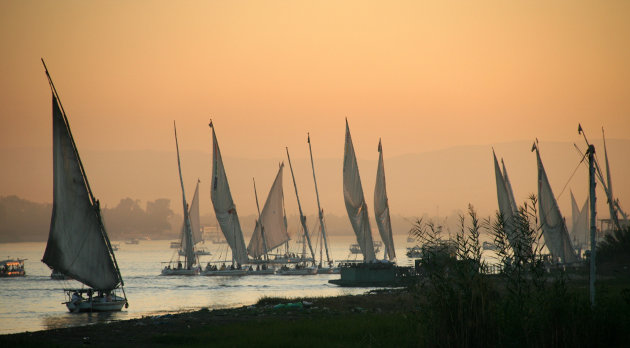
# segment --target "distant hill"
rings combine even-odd
[[[489,215],[497,209],[492,152],[493,145],[499,159],[504,158],[518,202],[524,201],[530,193],[537,193],[535,155],[530,152],[531,140],[480,146],[463,146],[435,151],[388,157],[386,143],[384,149],[389,199],[392,213],[404,216],[447,215],[454,211],[465,210],[468,203],[473,203],[481,215]],[[93,190],[104,206],[114,207],[122,198],[131,197],[145,201],[165,197],[176,203],[181,200],[175,152],[146,151],[85,151],[81,153]],[[52,202],[51,150],[30,148],[7,151],[1,154],[3,163],[12,164],[3,167],[0,185],[0,195],[15,195],[37,202]],[[569,192],[571,188],[579,201],[584,201],[587,193],[587,167],[578,166],[580,157],[571,143],[540,141],[541,155],[554,191],[565,214],[570,213]],[[241,216],[256,213],[252,177],[256,178],[258,192],[262,205],[282,158],[253,159],[231,158],[228,149],[222,149],[226,168],[233,195]],[[315,152],[315,163],[322,207],[327,214],[345,216],[342,188],[342,158],[318,158]],[[198,177],[201,181],[201,215],[212,214],[209,191],[211,160],[210,152],[182,151],[183,173],[189,196]],[[611,139],[607,142],[615,193],[626,210],[630,209],[630,163],[626,158],[630,152],[630,140]],[[305,149],[290,149],[302,205],[306,214],[315,215],[317,210],[308,153]],[[362,181],[368,205],[372,216],[373,188],[376,172],[377,152],[369,153],[358,153]],[[298,213],[289,170],[286,166],[284,185],[286,208],[289,215]],[[603,193],[599,190],[600,217],[607,215]],[[596,150],[602,165],[604,160],[601,141],[595,141]],[[171,204],[175,214],[180,213],[179,205]],[[568,183],[566,190],[560,195],[563,187]]]

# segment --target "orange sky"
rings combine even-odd
[[[51,147],[50,92],[39,58],[44,57],[56,84],[80,150],[173,150],[172,121],[177,120],[181,149],[209,151],[210,133],[206,123],[213,117],[225,157],[274,158],[284,155],[284,145],[294,149],[292,157],[306,158],[305,138],[307,130],[318,140],[316,157],[341,158],[343,153],[344,116],[349,118],[358,157],[375,159],[378,137],[382,137],[389,156],[474,144],[490,144],[538,137],[547,141],[575,141],[578,120],[595,135],[603,125],[609,138],[629,138],[630,115],[630,2],[624,1],[240,1],[2,1],[0,9],[0,157],[14,147]]]

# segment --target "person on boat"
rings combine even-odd
[[[76,291],[73,292],[71,299],[71,303],[76,304],[82,300],[83,299],[81,295]]]
[[[225,270],[226,268],[226,266],[224,262],[221,266],[220,270]]]
[[[178,261],[178,269],[182,269],[182,265],[181,261]]]
[[[256,270],[256,271],[260,271],[260,265],[257,265]]]

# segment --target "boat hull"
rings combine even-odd
[[[116,296],[113,300],[107,301],[103,298],[95,298],[91,300],[87,299],[78,301],[70,301],[65,303],[68,309],[71,313],[88,312],[106,312],[121,311],[126,302],[123,298]]]
[[[283,275],[313,275],[318,273],[318,272],[317,268],[313,267],[310,267],[306,268],[297,269],[279,270],[276,274]]]
[[[262,270],[253,270],[248,272],[248,275],[272,275],[276,274],[276,270],[272,268],[268,268],[270,269]]]
[[[206,276],[240,276],[247,275],[248,271],[244,269],[234,269],[236,270],[227,269],[227,270],[205,271],[201,272],[201,275]]]
[[[52,271],[51,275],[50,276],[52,280],[71,280],[72,278],[60,272]]]
[[[0,277],[22,277],[26,275],[25,271],[23,270],[19,270],[21,271],[12,271],[4,272],[0,273]]]
[[[401,276],[399,269],[403,269],[391,263],[360,263],[358,264],[351,264],[341,267],[340,272],[340,279],[335,279],[329,280],[329,283],[341,286],[358,287],[387,286],[399,286],[406,279]]]
[[[200,274],[198,267],[190,270],[186,269],[163,269],[161,273],[161,275],[166,276],[195,276]]]
[[[340,274],[340,269],[337,267],[333,267],[331,268],[318,268],[317,270],[317,274]]]

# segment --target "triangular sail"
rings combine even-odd
[[[590,241],[589,222],[589,210],[588,208],[589,198],[587,197],[584,204],[581,209],[579,207],[571,191],[572,211],[572,226],[570,231],[570,235],[574,242],[576,246],[581,246],[588,245]]]
[[[557,203],[541,160],[538,148],[536,147],[537,162],[538,170],[538,197],[540,221],[546,245],[554,259],[559,259],[563,262],[573,262],[577,261],[577,257],[571,243],[566,224],[562,216]]]
[[[261,225],[257,223],[249,244],[247,250],[249,255],[255,258],[261,257],[265,252],[265,245],[266,243],[267,252],[287,242],[290,238],[287,232],[283,207],[283,187],[282,185],[284,164],[281,164],[278,173],[270,190],[260,216],[260,220],[264,230],[265,243],[263,243]]]
[[[348,215],[364,258],[365,262],[376,260],[368,215],[367,207],[364,196],[354,149],[350,133],[348,124],[346,119],[346,131],[344,151],[343,178],[343,183],[344,199]]]
[[[506,168],[502,157],[501,161],[503,173],[504,180],[506,187],[507,192],[509,199],[510,206],[515,215],[518,214],[518,206],[517,206],[513,192],[512,186],[508,176]]]
[[[607,185],[604,185],[605,189],[607,187],[608,202],[611,219],[612,219],[617,228],[621,228],[621,225],[619,221],[619,214],[621,214],[624,221],[627,223],[628,217],[626,213],[622,210],[619,204],[619,201],[614,198],[611,178],[610,167],[607,152],[606,143],[602,127],[602,132],[603,138],[605,159],[606,169],[606,177]]]
[[[507,178],[507,173],[504,166],[503,174],[501,171],[495,154],[493,149],[493,154],[497,192],[499,211],[503,218],[508,241],[513,247],[516,243],[515,238],[515,220],[518,213],[509,182],[506,182]]]
[[[211,125],[213,137],[213,153],[212,176],[211,198],[216,217],[227,242],[231,249],[234,260],[240,264],[244,264],[248,262],[247,251],[235,204],[232,198],[230,189],[225,170],[215,131],[212,122]]]
[[[378,163],[376,181],[374,193],[374,205],[375,217],[381,238],[385,246],[385,250],[387,257],[391,260],[396,259],[391,223],[389,207],[386,189],[386,185],[382,147],[380,139],[379,142],[378,149],[379,155],[379,159]]]
[[[192,235],[192,239],[193,245],[201,242],[201,227],[200,223],[199,200],[199,185],[200,181],[198,179],[196,186],[195,192],[189,208],[189,217],[191,225]],[[182,250],[186,250],[187,246],[186,243],[185,224],[183,224],[182,227],[181,240]]]
[[[575,226],[577,222],[580,213],[580,209],[578,205],[572,192],[573,191],[570,191],[570,195],[572,210],[572,226]]]
[[[192,237],[193,244],[196,244],[202,241],[202,236],[200,220],[199,195],[199,185],[200,181],[198,179],[196,186],[195,192],[191,203],[189,211],[189,215],[191,223]]]
[[[174,122],[174,128],[176,145],[178,165],[178,169],[180,181],[182,192],[182,197],[184,220],[184,229],[183,233],[184,237],[184,243],[182,243],[186,264],[187,269],[192,269],[192,267],[196,262],[196,257],[195,257],[191,223],[186,200],[184,185],[182,176],[180,156],[179,152],[176,128]]]
[[[113,260],[105,230],[101,220],[98,201],[94,201],[89,191],[87,179],[82,171],[79,155],[74,143],[68,124],[59,106],[57,98],[53,94],[52,103],[53,133],[53,206],[49,238],[42,261],[50,267],[83,283],[93,288],[103,290],[110,290],[116,288],[122,282]]]

